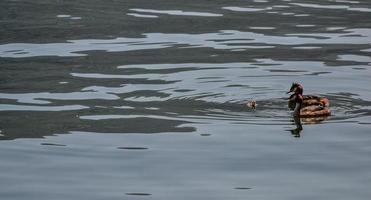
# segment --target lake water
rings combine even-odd
[[[190,199],[237,200],[242,199],[269,200],[313,199],[362,200],[371,198],[371,2],[366,0],[333,0],[317,1],[303,0],[185,1],[163,0],[155,1],[133,0],[111,1],[81,0],[72,1],[64,0],[1,0],[0,8],[0,198],[9,200],[122,199],[186,200]],[[316,94],[328,97],[331,103],[332,116],[320,119],[303,119],[295,122],[287,108],[286,93],[293,82],[303,83],[305,94]],[[258,105],[255,110],[246,107],[245,102],[256,99]]]

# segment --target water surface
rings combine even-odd
[[[145,1],[22,1],[5,0],[0,2],[0,114],[0,196],[5,199],[23,200],[38,199],[248,199],[367,199],[371,197],[370,123],[371,115],[371,28],[370,23],[371,5],[368,1],[328,0],[323,2],[286,0],[278,1],[259,0],[251,1],[205,1],[190,2],[161,0],[154,3]],[[293,120],[287,107],[286,92],[293,81],[304,84],[304,93],[321,95],[330,98],[332,114],[329,118]],[[244,105],[248,100],[257,100],[257,109],[253,110]]]

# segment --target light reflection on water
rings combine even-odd
[[[340,33],[301,33],[287,34],[283,36],[266,35],[261,33],[248,32],[244,32],[233,30],[224,30],[217,33],[191,34],[175,34],[153,33],[144,33],[144,38],[120,38],[100,40],[85,39],[81,40],[70,40],[66,43],[31,44],[25,43],[20,43],[4,44],[0,45],[0,57],[12,57],[17,58],[41,56],[60,56],[64,57],[79,56],[86,56],[86,54],[78,52],[95,51],[120,52],[168,48],[181,45],[187,45],[181,48],[210,48],[228,50],[250,48],[275,48],[276,45],[324,45],[349,44],[353,45],[362,44],[368,44],[371,40],[371,29],[365,28],[359,29],[347,29]]]
[[[220,14],[211,13],[199,12],[187,12],[179,10],[160,10],[144,9],[132,8],[134,9],[130,9],[130,11],[141,12],[145,13],[162,14],[174,15],[187,16],[192,16],[209,17],[220,17],[224,15]]]
[[[80,2],[28,2],[7,0],[0,2],[2,18],[0,45],[0,141],[0,196],[5,199],[144,199],[327,199],[369,199],[371,138],[369,133],[371,110],[370,69],[371,29],[368,18],[371,6],[367,1],[332,0],[322,2],[285,0],[281,1],[256,0],[247,2],[200,1],[196,4],[162,0],[153,5],[145,1]],[[318,94],[329,98],[332,115],[326,118],[293,119],[287,107],[287,91],[293,81],[303,83],[305,94]],[[257,109],[250,109],[244,104],[252,99],[257,101]]]
[[[343,9],[349,11],[369,12],[371,12],[371,9],[369,8],[352,7],[347,5],[322,5],[316,4],[298,3],[291,3],[289,4],[303,7],[311,8],[328,9]]]

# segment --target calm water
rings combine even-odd
[[[202,199],[225,200],[244,199],[267,200],[315,199],[362,200],[371,198],[371,55],[371,2],[366,0],[337,0],[315,1],[306,0],[182,1],[166,0],[152,1],[136,0],[108,1],[86,0],[69,1],[65,0],[1,0],[0,8],[0,198],[13,200],[118,199],[138,199],[175,200]],[[299,131],[300,124],[292,119],[286,103],[286,92],[294,80],[303,83],[305,93],[327,96],[331,102],[332,116],[326,119],[301,119],[303,131]],[[259,103],[256,110],[247,109],[245,102],[254,99]]]

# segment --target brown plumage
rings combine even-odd
[[[289,108],[293,110],[294,110],[293,116],[306,117],[314,117],[327,116],[331,115],[331,112],[328,107],[329,107],[329,102],[328,98],[311,95],[303,95],[303,87],[301,84],[297,83],[293,83],[288,93],[295,92],[289,97],[288,104]]]

